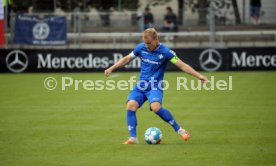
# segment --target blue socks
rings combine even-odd
[[[164,108],[161,107],[156,113],[158,116],[159,114],[159,117],[168,123],[173,127],[176,132],[180,129],[180,127],[176,122],[174,118],[170,112]]]
[[[130,133],[130,137],[136,137],[136,128],[137,124],[136,111],[128,110],[127,111],[127,126]]]

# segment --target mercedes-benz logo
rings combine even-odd
[[[200,65],[205,71],[209,71],[210,72],[215,71],[219,69],[222,63],[222,58],[220,54],[217,50],[213,49],[207,49],[203,51],[200,55],[199,59]]]
[[[43,40],[47,38],[50,32],[50,28],[49,28],[48,24],[44,23],[37,23],[33,28],[33,34],[34,38],[39,40]]]
[[[27,68],[28,64],[28,58],[26,54],[22,51],[18,50],[13,50],[15,51],[12,51],[7,55],[6,60],[6,64],[8,69],[12,72],[19,73],[23,71]]]

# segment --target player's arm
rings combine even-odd
[[[134,57],[130,54],[126,56],[121,59],[116,63],[104,71],[105,76],[108,77],[113,71],[122,67],[132,60],[133,58]]]
[[[175,55],[170,61],[174,64],[181,70],[199,79],[204,82],[208,82],[208,79],[204,76],[200,74],[200,73],[196,71],[189,65],[184,62]]]

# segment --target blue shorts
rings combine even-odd
[[[137,85],[133,89],[128,96],[127,101],[132,100],[134,100],[138,102],[140,108],[146,100],[148,100],[150,104],[154,102],[160,102],[158,103],[162,104],[163,94],[163,90],[159,88],[157,87],[159,86],[154,86],[153,90],[150,86],[148,88],[144,89],[139,88]]]
[[[253,18],[255,16],[258,17],[260,16],[260,7],[258,6],[251,6],[250,9],[250,13]]]

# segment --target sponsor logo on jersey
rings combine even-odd
[[[155,65],[162,64],[159,62],[153,61],[149,59],[141,58],[142,61],[153,64],[157,64]]]
[[[145,51],[141,51],[143,52],[142,53],[147,54],[149,53]]]

